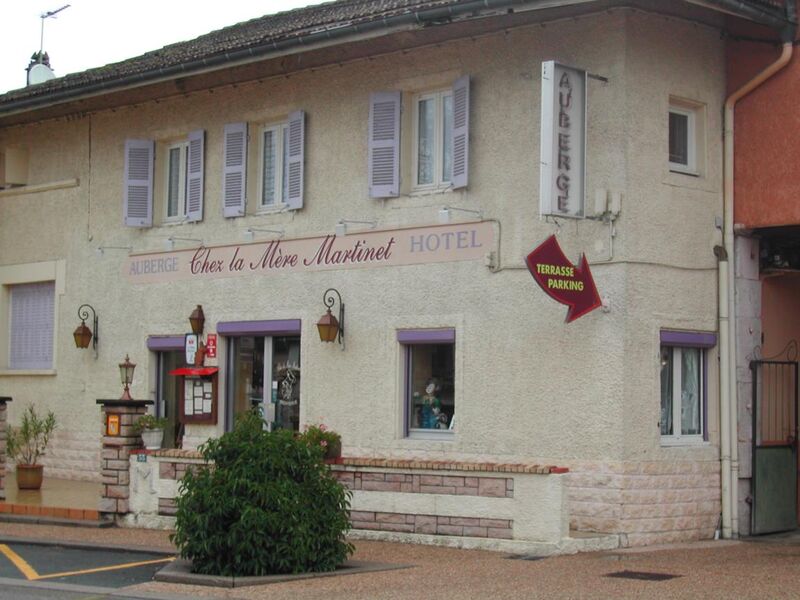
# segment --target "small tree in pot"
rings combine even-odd
[[[51,435],[56,426],[55,414],[50,410],[45,417],[39,417],[33,405],[29,405],[23,413],[20,427],[7,427],[7,454],[11,459],[16,461],[17,484],[19,489],[40,489],[43,478],[43,465],[38,464],[38,459],[44,455]]]

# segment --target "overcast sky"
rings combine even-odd
[[[71,6],[53,17],[45,19],[43,49],[49,54],[51,66],[57,77],[133,57],[175,42],[187,40],[217,29],[256,17],[312,4],[320,4],[321,0],[127,0],[0,0],[0,93],[26,86],[26,68],[33,53],[39,50],[42,20],[40,15],[67,5]]]

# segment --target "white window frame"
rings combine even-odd
[[[263,126],[261,130],[259,139],[258,188],[258,212],[270,212],[283,209],[286,205],[287,188],[285,184],[287,178],[286,171],[288,167],[286,141],[288,134],[288,122],[283,122]],[[272,132],[276,141],[275,162],[275,179],[273,191],[274,202],[266,204],[264,196],[264,162],[265,146],[264,137],[267,132]]]
[[[672,355],[672,414],[673,434],[660,434],[662,446],[689,445],[694,445],[707,443],[704,438],[706,425],[705,420],[707,406],[706,375],[706,349],[693,347],[662,344],[660,348],[660,353],[667,349]],[[700,420],[699,427],[700,434],[683,435],[681,431],[682,421],[681,417],[682,397],[681,377],[682,373],[682,354],[683,350],[699,350],[699,389],[700,399],[699,416]],[[659,413],[661,402],[661,390],[659,390]]]
[[[669,108],[669,114],[674,114],[687,117],[687,164],[677,163],[669,160],[669,165],[670,171],[692,175],[698,175],[697,153],[698,155],[697,118],[697,108],[688,107],[671,102]],[[669,123],[668,125],[668,143],[669,141]]]
[[[444,99],[450,97],[452,107],[452,89],[449,88],[431,92],[417,94],[413,95],[413,129],[412,144],[412,191],[425,191],[442,190],[451,187],[451,181],[443,178],[444,163],[443,154],[445,138],[444,129]],[[432,183],[419,184],[419,122],[420,114],[419,107],[421,102],[426,100],[434,100],[434,140],[433,145],[434,167],[434,177]]]
[[[165,154],[165,171],[164,214],[165,222],[183,222],[187,217],[187,205],[186,198],[188,183],[188,172],[187,174],[188,163],[189,141],[182,141],[168,145]],[[178,212],[174,215],[169,215],[170,172],[171,166],[170,159],[173,149],[180,149],[179,173],[178,200]]]

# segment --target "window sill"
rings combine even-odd
[[[453,186],[449,184],[446,186],[442,186],[422,188],[415,188],[409,191],[408,196],[411,197],[418,197],[436,195],[446,193],[451,193],[454,191]]]
[[[694,169],[683,166],[676,164],[670,163],[669,168],[670,173],[689,176],[698,178],[700,177],[700,173]]]
[[[284,212],[288,209],[288,205],[283,203],[274,205],[266,206],[260,206],[256,212],[254,213],[256,216],[261,215],[269,215]]]
[[[57,371],[54,369],[0,369],[0,376],[53,376],[57,375]]]
[[[711,445],[710,442],[702,439],[693,439],[689,438],[683,439],[669,439],[661,438],[660,444],[662,448],[679,448],[702,447],[707,447]]]
[[[420,440],[439,441],[452,442],[455,438],[455,431],[449,430],[433,430],[429,431],[421,430],[412,430],[407,435],[405,439],[414,440]]]
[[[36,193],[54,190],[70,188],[79,186],[79,179],[76,178],[49,183],[32,185],[27,185],[5,189],[0,189],[0,198],[4,197]]]

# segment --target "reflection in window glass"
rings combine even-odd
[[[661,348],[661,435],[672,435],[673,431],[672,422],[672,415],[673,411],[672,400],[672,380],[673,376],[672,363],[672,352],[670,348]]]
[[[408,376],[407,394],[408,412],[408,430],[448,430],[454,428],[455,399],[454,394],[454,343],[442,344],[416,344],[407,346]]]
[[[704,431],[703,420],[704,399],[703,378],[704,350],[700,348],[669,346],[661,346],[661,433],[662,437],[678,440],[685,438],[702,439]]]
[[[433,183],[434,168],[434,144],[435,102],[433,98],[423,99],[418,102],[418,169],[417,184],[429,184]]]
[[[689,166],[689,115],[675,112],[669,112],[669,161],[672,163]]]
[[[272,128],[264,131],[263,138],[263,143],[262,204],[265,205],[272,205],[275,201],[276,171],[276,159],[277,153],[275,132]]]
[[[174,217],[179,216],[180,212],[180,196],[181,152],[182,148],[178,147],[174,147],[169,150],[168,169],[167,217]]]

